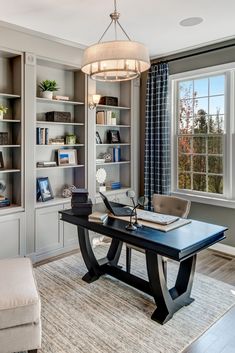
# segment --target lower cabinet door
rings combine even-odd
[[[62,223],[60,220],[59,214],[58,212],[64,208],[61,204],[57,206],[52,206],[36,209],[36,254],[42,254],[52,252],[59,249],[63,248],[63,228]]]
[[[0,258],[8,258],[20,256],[24,256],[26,251],[25,246],[25,215],[23,211],[22,213],[3,216],[0,217]]]
[[[74,225],[70,224],[66,222],[63,222],[64,238],[64,246],[67,247],[77,245],[78,247],[78,238],[77,227]],[[71,208],[71,204],[67,205],[64,205],[64,209],[69,209]]]

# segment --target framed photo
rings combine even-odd
[[[102,144],[102,142],[101,138],[98,131],[97,133],[96,131],[96,143],[98,144]]]
[[[0,152],[0,169],[4,169],[4,164],[3,155],[1,151]]]
[[[39,200],[41,196],[41,200],[44,202],[50,200],[54,198],[50,184],[49,179],[48,177],[40,177],[42,178],[37,178],[37,200]]]
[[[61,166],[72,165],[76,165],[77,163],[77,150],[75,149],[60,149],[62,150],[58,150],[58,165]]]
[[[107,134],[107,139],[109,143],[120,143],[120,134],[118,130],[109,130]]]

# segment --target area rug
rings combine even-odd
[[[192,294],[195,299],[193,303],[177,312],[172,319],[163,326],[151,320],[151,315],[155,308],[154,300],[149,296],[124,284],[119,281],[108,276],[104,276],[92,284],[88,284],[82,280],[82,276],[87,272],[80,253],[73,255],[36,268],[35,270],[42,301],[42,323],[43,327],[42,346],[40,353],[153,353],[179,353],[206,330],[219,318],[235,304],[235,296],[231,293],[234,287],[200,274],[196,274]],[[146,274],[145,258],[141,253],[133,252],[132,270],[135,274],[144,278]],[[175,263],[169,263],[168,268],[169,286],[173,283],[177,269]],[[95,249],[100,256],[107,250],[107,246],[100,246]]]

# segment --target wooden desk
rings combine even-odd
[[[194,221],[186,225],[168,232],[167,233],[144,226],[134,231],[127,231],[125,228],[127,221],[122,220],[109,217],[105,224],[101,224],[89,222],[87,217],[74,215],[72,210],[60,211],[61,216],[61,220],[76,225],[78,230],[78,236],[81,252],[88,271],[82,279],[88,283],[98,280],[103,274],[108,274],[154,297],[157,307],[152,315],[152,319],[162,324],[166,323],[181,307],[189,305],[194,299],[190,297],[195,270],[196,260],[196,254],[200,251],[224,239],[227,228],[220,226],[192,220]],[[131,244],[145,250],[148,277],[148,281],[142,279],[121,269],[118,265],[123,242]],[[96,259],[89,238],[89,230],[111,237],[112,241],[106,257],[102,259]],[[164,256],[180,262],[179,270],[174,288],[168,289],[163,271],[162,256]]]

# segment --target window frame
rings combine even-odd
[[[235,177],[235,147],[234,128],[235,124],[234,120],[235,106],[235,62],[231,63],[184,72],[177,74],[170,75],[169,94],[169,98],[171,121],[171,159],[172,163],[171,178],[171,190],[174,195],[183,196],[191,201],[222,206],[224,207],[235,208],[235,187],[232,182]],[[178,189],[178,144],[178,136],[177,132],[178,126],[178,119],[176,119],[178,112],[178,82],[183,80],[198,79],[205,77],[209,77],[222,74],[225,74],[225,90],[224,94],[225,98],[224,124],[223,145],[223,152],[224,156],[223,161],[223,188],[223,194],[218,194],[194,190]]]

